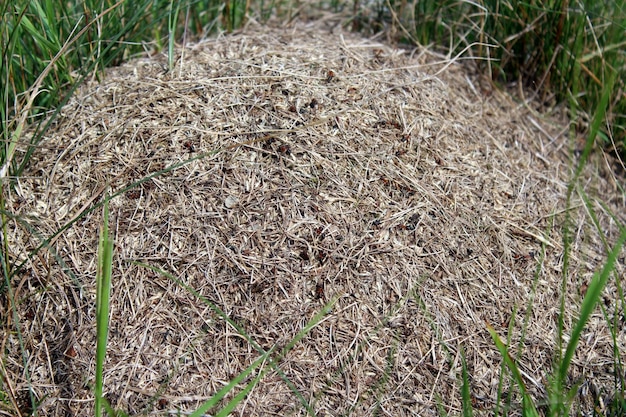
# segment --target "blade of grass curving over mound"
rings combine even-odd
[[[336,298],[330,302],[307,323],[304,327],[282,350],[273,361],[272,361],[271,356],[275,349],[275,346],[267,351],[247,368],[191,414],[190,417],[203,417],[207,411],[214,407],[243,380],[265,361],[270,361],[276,363],[283,359],[288,352],[326,316],[338,298]],[[254,387],[260,382],[270,368],[265,368],[241,391],[223,408],[214,417],[227,417],[237,405],[242,402]],[[308,411],[310,415],[315,416],[313,410],[309,409]]]
[[[281,351],[273,360],[270,358],[271,363],[273,368],[278,371],[277,363],[281,361],[293,348],[298,343],[315,327],[326,317],[340,296],[336,296],[317,313],[310,320],[296,335]],[[249,393],[262,379],[270,368],[266,368],[240,392],[221,410],[217,413],[215,417],[227,417],[232,411]],[[309,415],[315,416],[314,412],[307,404],[306,408]]]
[[[103,222],[100,232],[98,251],[98,267],[96,279],[96,326],[97,330],[96,351],[95,407],[95,413],[96,417],[102,416],[103,401],[103,372],[107,346],[109,323],[110,298],[112,267],[113,243],[109,230],[109,208],[108,199],[105,199],[103,211]]]
[[[487,328],[495,344],[508,368],[511,373],[514,380],[520,390],[522,397],[522,410],[524,416],[538,417],[539,415],[531,398],[527,391],[526,387],[521,374],[515,362],[508,352],[508,348],[502,341],[493,327],[488,323],[486,323]]]
[[[237,385],[247,377],[265,361],[269,358],[275,347],[263,353],[263,355],[257,359],[246,369],[233,379],[213,396],[192,413],[188,417],[203,417],[205,413],[214,407],[227,395],[236,388]],[[256,383],[258,376],[257,377],[252,382]]]
[[[308,402],[297,389],[295,386],[279,368],[278,363],[299,341],[329,313],[340,296],[337,296],[324,306],[284,348],[274,359],[269,356],[269,363],[271,366],[285,382],[300,402],[310,415],[316,415]],[[247,333],[243,327],[233,320],[215,304],[200,294],[192,287],[186,284],[168,272],[156,267],[137,261],[130,261],[134,264],[151,270],[166,277],[185,289],[208,306],[218,315],[231,325],[255,350],[262,354],[268,353]]]
[[[574,355],[575,350],[578,344],[581,334],[598,302],[617,261],[619,255],[626,241],[626,228],[622,228],[618,239],[609,253],[606,261],[601,271],[595,273],[589,285],[583,300],[579,317],[575,324],[564,354],[562,359],[553,378],[549,401],[550,401],[550,407],[560,408],[565,405],[567,398],[562,398],[566,389],[567,373]],[[569,410],[563,410],[566,414]],[[549,415],[556,415],[554,412]]]

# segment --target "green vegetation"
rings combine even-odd
[[[96,417],[100,417],[105,400],[103,396],[103,392],[104,380],[103,376],[108,336],[111,282],[113,259],[113,241],[109,231],[109,202],[105,199],[103,213],[103,224],[101,228],[100,233],[98,252],[98,269],[96,279],[96,323],[97,329],[96,364],[95,395],[95,411]]]
[[[588,134],[593,115],[607,113],[597,134],[605,147],[614,144],[617,150],[623,150],[626,137],[626,96],[623,89],[626,76],[626,12],[623,1],[570,3],[569,0],[516,2],[493,0],[483,2],[443,1],[387,2],[380,0],[364,4],[357,0],[353,3],[334,1],[328,4],[333,10],[354,9],[353,27],[377,30],[390,25],[399,27],[400,41],[430,45],[454,55],[471,45],[466,55],[484,59],[484,68],[493,79],[504,84],[519,81],[526,91],[549,105],[564,102],[569,104],[574,135]],[[294,8],[281,2],[220,1],[168,0],[59,2],[55,0],[12,0],[1,5],[0,46],[2,50],[0,77],[2,140],[5,146],[0,149],[3,174],[19,175],[32,150],[14,160],[16,142],[20,140],[25,123],[39,123],[69,97],[80,80],[87,76],[99,75],[103,69],[146,50],[162,50],[167,44],[171,60],[174,39],[189,38],[221,28],[231,31],[243,24],[248,13],[267,19],[273,12],[290,17]],[[35,146],[47,124],[41,124],[31,140]]]
[[[223,14],[226,8],[220,1],[200,2],[191,1],[175,2],[169,0],[113,1],[60,2],[55,0],[33,1],[4,1],[0,7],[2,19],[0,30],[1,63],[0,68],[0,92],[2,103],[0,110],[2,125],[1,138],[4,145],[0,151],[3,177],[9,172],[13,175],[19,175],[48,124],[42,116],[47,116],[68,99],[79,82],[87,76],[99,76],[104,68],[118,64],[137,53],[162,49],[173,44],[168,39],[180,38],[186,34],[191,36],[217,28],[221,19],[232,27],[229,15]],[[15,160],[15,148],[27,123],[38,126],[28,151]]]
[[[624,81],[626,77],[626,11],[624,1],[596,2],[592,1],[574,2],[567,0],[539,1],[488,0],[483,2],[426,0],[406,3],[390,2],[392,9],[406,31],[402,31],[403,40],[437,47],[448,51],[452,56],[471,45],[470,53],[474,58],[488,59],[483,66],[492,79],[505,85],[511,82],[520,82],[527,94],[549,106],[559,103],[569,103],[573,135],[584,135],[589,132],[590,119],[599,112],[607,112],[605,123],[599,134],[605,147],[613,145],[623,152],[626,138],[626,97],[624,93]],[[604,104],[602,98],[608,94],[608,102]],[[615,87],[612,80],[617,80]]]
[[[576,193],[591,201],[577,185],[583,168],[599,137],[601,145],[622,152],[626,149],[626,56],[626,12],[623,1],[597,2],[488,0],[481,2],[457,1],[404,1],[344,2],[333,0],[323,7],[354,10],[353,27],[375,30],[395,26],[402,42],[417,42],[444,50],[452,56],[468,47],[466,55],[475,58],[493,80],[506,87],[511,81],[521,83],[527,95],[538,98],[547,106],[566,102],[570,111],[572,141],[580,136],[588,138],[568,193]],[[104,1],[13,0],[2,2],[0,9],[0,79],[1,115],[0,179],[2,188],[12,186],[11,179],[19,176],[59,107],[69,98],[80,81],[88,77],[101,75],[103,69],[146,51],[168,49],[172,68],[174,41],[219,29],[231,31],[241,26],[250,13],[263,20],[274,14],[289,14],[296,6],[276,2],[168,0]],[[561,357],[557,357],[546,405],[535,404],[527,393],[515,359],[510,356],[507,344],[489,327],[493,340],[521,394],[525,415],[538,415],[538,408],[553,416],[569,415],[572,393],[566,386],[566,375],[581,333],[591,313],[600,305],[611,328],[615,346],[619,323],[611,321],[599,300],[608,280],[614,277],[618,285],[622,308],[625,304],[619,278],[614,272],[615,263],[626,239],[626,225],[620,224],[621,236],[611,249],[606,243],[608,255],[603,268],[594,277],[583,300],[580,315]],[[102,407],[103,371],[107,337],[109,291],[113,255],[105,206],[99,265],[97,306],[98,318],[97,376],[94,391],[98,416]],[[213,407],[228,393],[263,364],[279,372],[277,364],[291,348],[315,326],[330,309],[331,301],[278,353],[258,347],[259,359],[193,414],[200,415]],[[4,313],[11,316],[12,328],[20,337],[21,330],[11,283],[18,266],[13,264],[7,229],[10,212],[5,206],[0,192],[0,207],[3,223],[1,257],[3,276],[1,290],[13,310]],[[615,360],[617,397],[608,409],[612,415],[623,415],[626,411],[624,368],[617,350]],[[470,377],[463,358],[462,393],[465,415],[472,415]],[[226,415],[261,379],[265,371],[260,371],[219,415]],[[25,152],[16,152],[27,126],[36,127]],[[603,235],[592,207],[588,202],[589,224]],[[0,402],[9,403],[3,375]],[[236,323],[232,324],[244,338],[255,344]],[[309,409],[307,401],[296,392],[304,408]],[[25,351],[23,361],[28,379],[27,357]],[[36,401],[31,393],[30,403],[36,412]],[[232,321],[224,312],[215,311],[227,321]],[[89,213],[106,203],[109,199],[89,209]],[[154,269],[170,279],[176,279],[163,271]],[[570,250],[566,237],[566,260]],[[199,297],[191,287],[186,290]],[[217,307],[204,300],[213,310]]]

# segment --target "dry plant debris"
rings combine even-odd
[[[86,83],[66,107],[33,156],[29,168],[6,197],[8,204],[26,222],[11,223],[10,246],[17,262],[88,207],[146,177],[178,163],[180,167],[155,176],[111,199],[115,245],[111,329],[105,372],[106,396],[113,406],[128,413],[156,415],[193,410],[251,364],[260,355],[237,331],[182,285],[131,261],[139,261],[165,270],[222,309],[265,349],[285,346],[328,301],[338,297],[335,307],[280,363],[280,369],[319,416],[438,415],[437,406],[455,415],[460,411],[461,347],[466,354],[477,413],[494,406],[502,361],[486,329],[487,321],[505,338],[511,329],[511,345],[534,399],[541,401],[554,354],[563,263],[562,239],[566,190],[571,171],[565,128],[486,86],[467,68],[425,50],[402,50],[319,24],[299,23],[281,28],[251,26],[237,35],[221,36],[180,50],[175,70],[168,72],[165,56],[136,59],[108,71],[104,81]],[[93,413],[96,249],[101,210],[95,210],[52,239],[51,247],[33,256],[13,282],[31,381],[43,415],[89,415]],[[613,343],[600,312],[588,324],[571,371],[571,381],[583,383],[577,402],[581,410],[591,410],[591,391],[609,396],[613,381]],[[590,224],[578,193],[573,202],[572,256],[567,275],[565,335],[576,317],[584,287],[606,257],[606,249]],[[272,369],[237,409],[235,415],[306,415],[306,410],[278,373]],[[585,173],[584,189],[623,217],[624,200],[601,160]],[[3,330],[5,370],[12,391],[18,398],[28,385],[14,325],[8,323]],[[593,200],[608,243],[617,237],[618,228],[605,209]],[[609,316],[614,313],[615,289],[611,283],[604,296]],[[616,347],[624,359],[626,332],[620,330]]]

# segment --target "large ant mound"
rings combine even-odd
[[[492,410],[500,394],[521,403],[487,327],[491,325],[508,345],[533,399],[541,404],[556,354],[560,318],[566,344],[592,273],[599,271],[620,231],[609,209],[625,220],[620,191],[601,158],[590,163],[567,206],[567,187],[573,170],[565,128],[507,97],[457,63],[423,50],[401,50],[318,24],[273,28],[256,27],[181,49],[171,72],[165,56],[137,59],[108,71],[104,81],[86,83],[66,106],[33,155],[25,173],[5,197],[18,218],[10,223],[8,237],[16,265],[23,263],[11,282],[20,329],[11,320],[4,332],[6,385],[18,404],[30,385],[44,415],[92,415],[95,360],[95,281],[102,200],[109,194],[114,247],[110,332],[105,369],[105,390],[112,407],[131,414],[193,411],[272,348],[269,357],[219,403],[222,407],[258,375],[259,381],[235,410],[236,415],[438,415],[441,410],[457,415],[461,408],[462,356],[466,359],[474,410]],[[620,302],[613,277],[603,293],[604,310],[595,313],[585,328],[569,374],[571,385],[581,384],[574,407],[585,412],[610,399],[615,384],[614,358],[626,352],[624,322],[616,326],[614,341],[606,321],[613,322]],[[521,414],[518,405],[505,413]]]

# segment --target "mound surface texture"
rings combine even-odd
[[[132,415],[194,410],[273,347],[275,352],[219,404],[223,405],[262,371],[262,378],[235,411],[235,415],[386,415],[438,415],[437,406],[453,414],[460,413],[461,355],[465,352],[476,413],[493,409],[497,397],[502,358],[486,328],[489,323],[503,339],[510,338],[511,354],[516,355],[528,388],[537,402],[542,398],[555,353],[564,262],[565,197],[571,173],[565,129],[492,89],[466,68],[425,51],[402,50],[321,25],[299,25],[277,29],[252,27],[241,33],[208,40],[180,51],[174,70],[168,72],[166,57],[140,58],[108,71],[103,81],[86,83],[66,106],[33,155],[29,167],[5,198],[23,221],[10,223],[10,237],[16,263],[25,262],[13,285],[31,382],[44,415],[92,415],[93,409],[96,262],[102,200],[109,192],[115,245],[110,334],[105,370],[105,388],[111,405]],[[605,260],[607,251],[589,219],[579,192],[587,192],[609,246],[617,236],[619,228],[593,196],[601,195],[615,213],[624,213],[617,188],[599,160],[571,199],[571,252],[565,278],[565,334],[570,334],[586,285]],[[586,327],[571,372],[571,381],[583,384],[575,406],[590,411],[594,392],[609,396],[613,381],[613,343],[600,312]],[[5,328],[6,372],[19,402],[28,386],[16,328]],[[611,282],[603,295],[608,317],[615,313],[615,288]],[[616,342],[623,356],[626,336],[622,325]],[[28,260],[29,253],[51,236],[51,243]],[[504,388],[518,405],[516,390]]]

